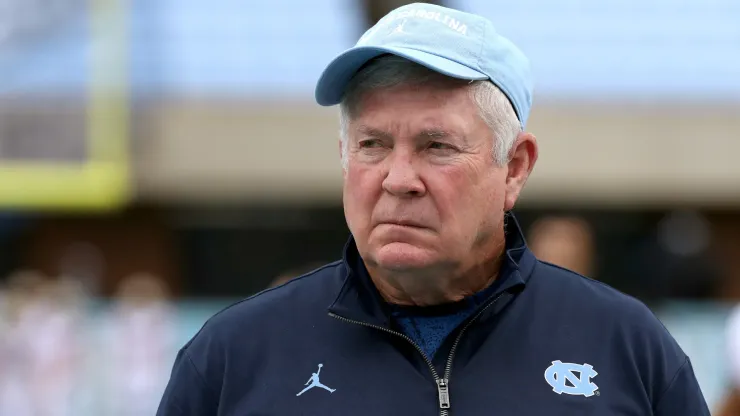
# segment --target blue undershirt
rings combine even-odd
[[[480,305],[486,302],[495,291],[498,285],[495,283],[487,288],[458,302],[444,305],[424,307],[392,305],[392,316],[402,332],[413,340],[424,351],[428,358],[432,359],[439,348],[447,337],[467,319],[475,313]]]

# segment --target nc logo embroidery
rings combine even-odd
[[[301,391],[295,396],[299,396],[311,389],[316,387],[321,388],[332,393],[337,389],[332,389],[321,383],[319,379],[319,375],[324,364],[318,364],[318,368],[317,372],[313,373],[311,377],[304,385],[308,386]]]
[[[392,31],[390,34],[404,34],[404,26],[406,22],[406,19],[403,19]]]
[[[582,395],[586,397],[590,397],[597,394],[598,386],[590,380],[598,374],[591,365],[587,364],[582,365],[571,363],[563,363],[558,360],[552,362],[552,365],[547,368],[544,375],[545,379],[556,394]],[[574,375],[577,372],[579,376]]]

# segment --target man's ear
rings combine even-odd
[[[533,134],[526,132],[522,132],[517,137],[511,150],[506,181],[505,211],[511,210],[514,206],[529,176],[533,169],[538,157],[538,147],[536,138]]]

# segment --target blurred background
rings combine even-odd
[[[153,415],[176,353],[212,314],[230,303],[338,258],[348,235],[341,206],[337,111],[313,104],[313,86],[324,66],[389,10],[407,2],[396,0],[33,0],[0,0],[0,415]],[[727,319],[740,297],[740,109],[740,3],[735,0],[560,0],[447,0],[438,3],[487,16],[531,58],[536,78],[535,104],[528,127],[539,139],[542,156],[516,210],[532,248],[540,257],[601,280],[648,303],[689,354],[709,405],[719,409],[732,388],[725,331]]]

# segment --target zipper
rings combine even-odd
[[[450,398],[449,385],[455,353],[462,337],[469,327],[490,307],[497,302],[504,292],[502,292],[475,314],[462,328],[456,338],[452,346],[446,362],[443,378],[440,378],[438,373],[432,362],[420,346],[413,341],[410,337],[400,332],[396,331],[380,326],[346,318],[332,313],[328,313],[331,317],[347,323],[359,325],[379,330],[402,338],[411,344],[421,355],[429,368],[437,386],[440,416],[449,416],[449,410],[451,406]]]

